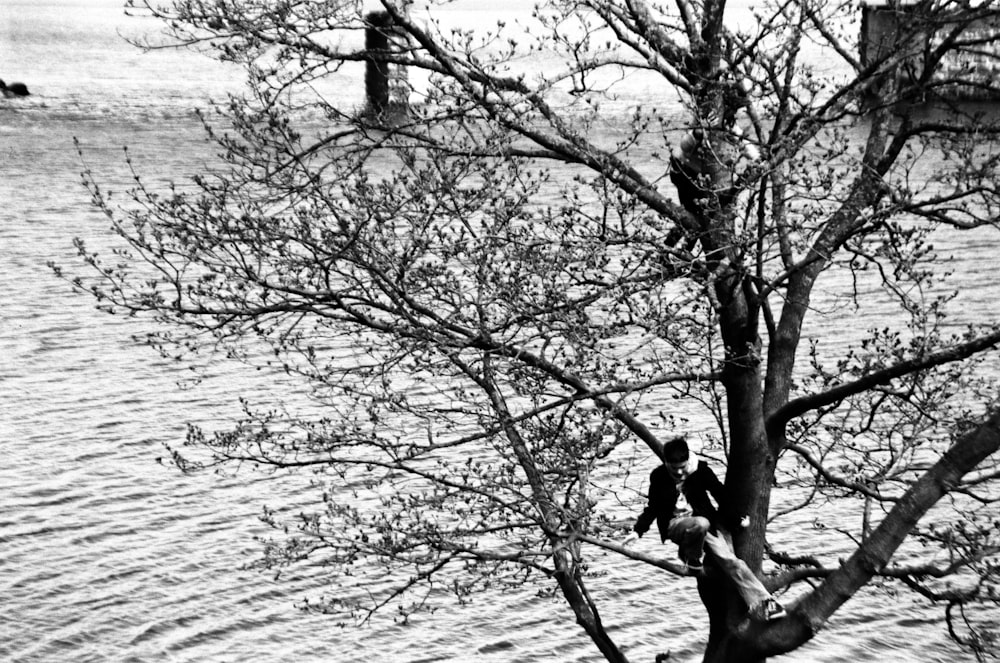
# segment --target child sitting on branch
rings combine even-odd
[[[702,558],[703,552],[734,584],[753,618],[765,621],[780,619],[786,615],[785,610],[743,561],[734,554],[730,531],[737,527],[746,527],[750,522],[746,515],[737,513],[727,501],[724,487],[706,462],[690,455],[686,440],[681,437],[668,441],[663,447],[662,464],[651,472],[647,505],[636,521],[633,532],[622,542],[627,546],[643,535],[656,520],[662,543],[669,539],[678,545],[680,558],[690,571],[703,573]]]

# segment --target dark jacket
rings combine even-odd
[[[714,530],[720,526],[735,532],[735,525],[739,522],[740,516],[729,511],[723,485],[705,461],[699,460],[695,470],[684,480],[684,492],[695,516],[700,516],[709,520]],[[647,506],[639,516],[633,528],[635,532],[641,536],[649,529],[655,518],[662,541],[666,541],[669,523],[672,518],[679,494],[674,481],[665,466],[660,465],[651,472]],[[710,495],[716,501],[713,505]]]

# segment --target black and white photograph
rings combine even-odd
[[[1000,0],[0,0],[0,661],[15,663],[433,663],[990,663],[1000,654]]]

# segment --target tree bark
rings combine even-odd
[[[989,456],[1000,450],[1000,409],[995,409],[977,429],[960,438],[946,453],[911,486],[865,542],[837,569],[828,575],[821,585],[791,608],[789,616],[761,632],[754,643],[766,655],[777,655],[794,650],[813,637],[834,612],[887,565],[893,555],[921,518],[951,490],[958,485],[962,477]]]
[[[757,328],[759,305],[744,279],[734,274],[731,278],[733,283],[718,297],[723,304],[720,316],[720,327],[725,346],[725,362],[721,377],[726,393],[730,440],[729,459],[725,482],[727,497],[730,505],[741,505],[739,516],[749,516],[751,525],[746,529],[732,528],[736,552],[755,572],[759,571],[765,545],[764,529],[767,519],[774,462],[769,446],[763,416],[764,411],[761,364],[761,342]]]
[[[824,621],[886,565],[899,546],[929,509],[958,484],[962,477],[986,458],[1000,449],[1000,409],[994,411],[980,426],[960,439],[909,489],[871,535],[841,567],[830,575],[819,588],[803,601],[801,608],[816,623]]]
[[[740,634],[740,624],[745,623],[747,607],[729,582],[719,573],[711,573],[697,582],[699,595],[708,612],[709,620],[709,637],[703,659],[704,663],[763,663],[765,659],[758,654]]]

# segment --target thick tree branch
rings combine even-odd
[[[961,360],[994,347],[1000,342],[1000,330],[947,349],[909,360],[872,372],[855,381],[841,384],[827,391],[798,398],[792,400],[772,414],[768,419],[768,429],[775,432],[781,431],[790,420],[808,412],[835,403],[853,395],[858,394],[910,374]]]
[[[817,589],[803,598],[795,607],[786,627],[770,642],[769,651],[773,654],[789,651],[812,637],[838,608],[849,599],[874,576],[884,571],[892,556],[919,521],[942,497],[959,485],[961,478],[986,458],[1000,450],[1000,410],[993,410],[979,427],[963,436],[926,472],[910,487],[873,532],[841,566],[831,572]]]
[[[868,135],[860,173],[855,177],[846,199],[823,224],[821,230],[808,253],[788,274],[786,299],[775,331],[768,349],[764,402],[764,413],[769,423],[775,412],[786,405],[791,388],[795,359],[803,325],[816,279],[838,250],[857,232],[869,222],[865,211],[872,208],[884,193],[883,174],[873,168],[883,156],[888,137],[889,123],[888,112],[875,113]],[[773,454],[779,452],[784,442],[784,425],[767,425]]]

